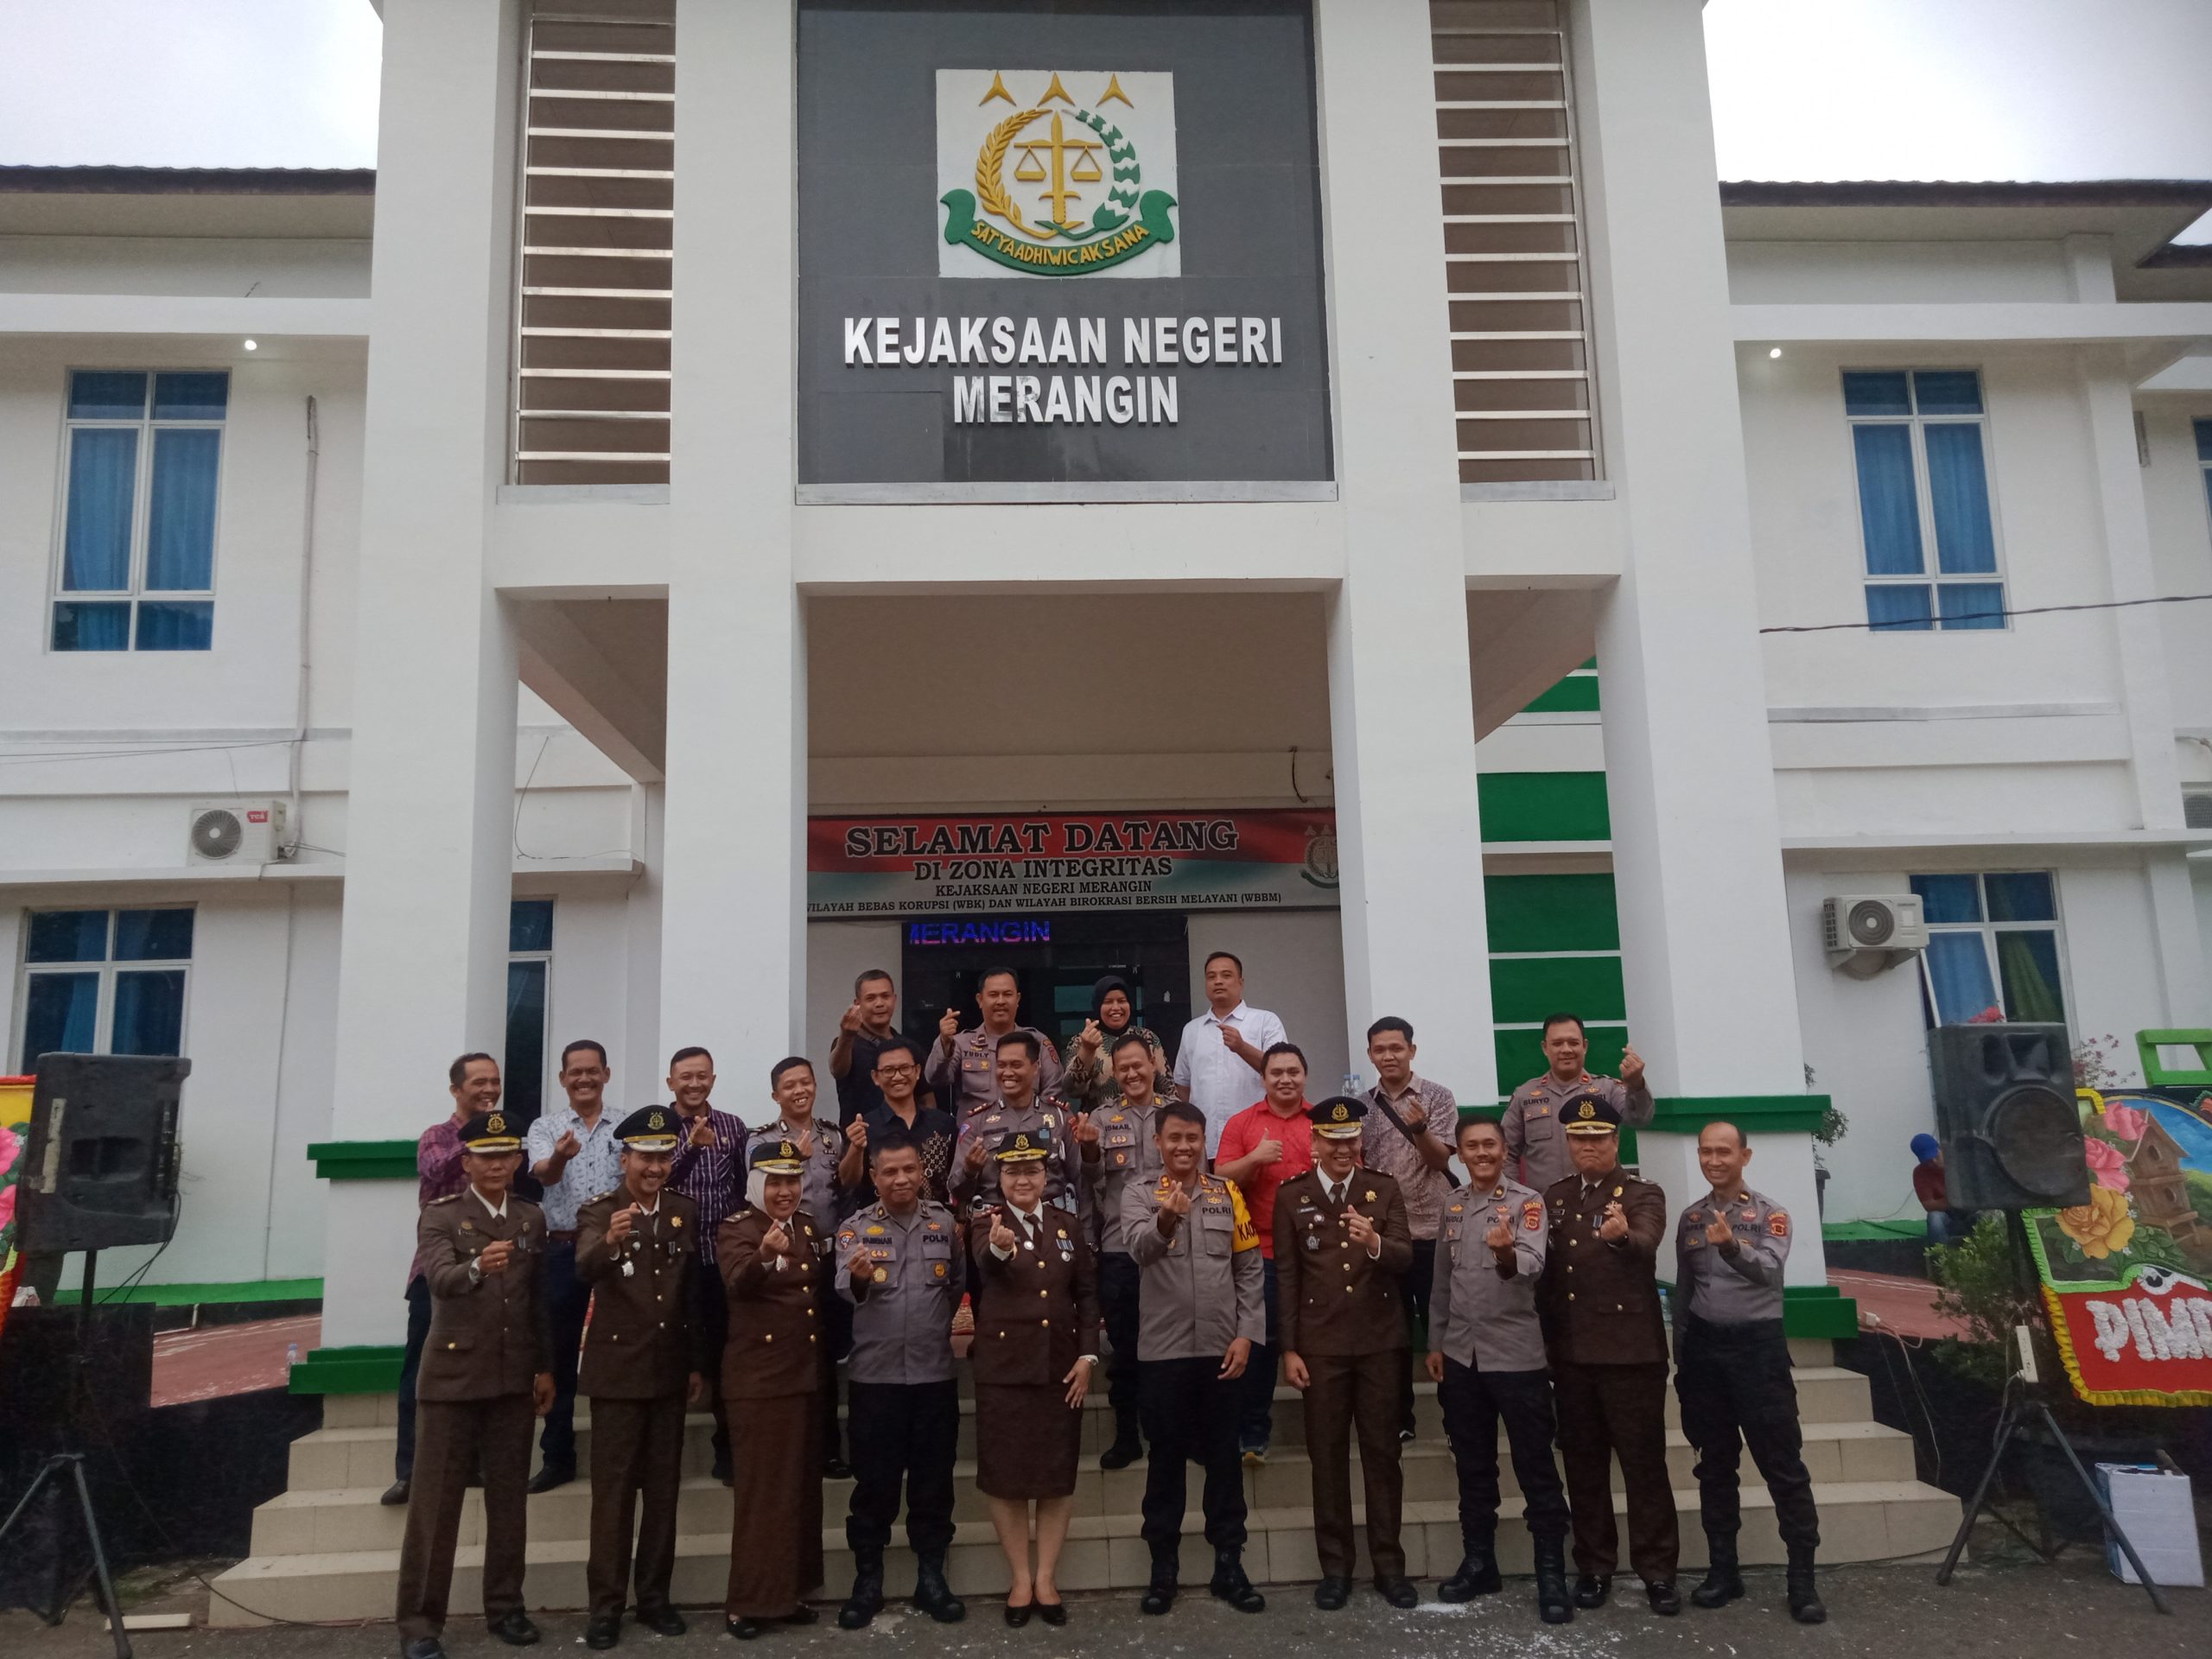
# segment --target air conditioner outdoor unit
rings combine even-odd
[[[1823,944],[1833,965],[1853,977],[1868,978],[1904,962],[1927,945],[1929,936],[1920,898],[1913,894],[1837,896],[1824,899],[1821,912]]]
[[[276,861],[285,843],[287,806],[282,800],[255,800],[194,804],[190,806],[187,861],[191,864],[254,864]]]

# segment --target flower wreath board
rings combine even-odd
[[[2212,1405],[2212,1096],[2199,1090],[2141,1090],[2101,1095],[2085,1090],[2085,1151],[2094,1181],[2088,1205],[2021,1212],[2063,1361],[2075,1392],[2092,1405]]]

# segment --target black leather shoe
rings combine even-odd
[[[1537,1601],[1541,1618],[1545,1624],[1556,1624],[1572,1622],[1574,1610],[1565,1574],[1563,1542],[1558,1538],[1534,1540]]]
[[[1034,1604],[1038,1617],[1048,1626],[1063,1627],[1068,1623],[1066,1609],[1061,1602],[1045,1603],[1040,1601]]]
[[[944,1554],[940,1551],[921,1554],[918,1560],[915,1591],[912,1599],[913,1605],[941,1624],[962,1621],[965,1613],[964,1603],[950,1591],[944,1576]]]
[[[1011,1628],[1022,1628],[1027,1624],[1034,1609],[1034,1603],[1016,1605],[1009,1601],[1003,1606],[1005,1623]]]
[[[1216,1569],[1209,1586],[1211,1593],[1242,1612],[1256,1613],[1265,1611],[1265,1598],[1251,1584],[1241,1565],[1240,1551],[1221,1550],[1217,1553]]]
[[[1649,1605],[1653,1611],[1663,1616],[1679,1615],[1681,1605],[1675,1584],[1671,1580],[1646,1584],[1645,1587]]]
[[[1323,1611],[1332,1611],[1341,1610],[1348,1602],[1351,1588],[1350,1581],[1344,1578],[1325,1576],[1317,1585],[1313,1593],[1314,1605]]]
[[[1497,1592],[1502,1589],[1502,1580],[1493,1551],[1486,1549],[1467,1553],[1454,1574],[1440,1584],[1438,1593],[1440,1601],[1455,1604],[1466,1602],[1479,1595]]]
[[[1179,1590],[1177,1561],[1172,1558],[1164,1561],[1154,1560],[1148,1586],[1140,1603],[1141,1611],[1147,1615],[1164,1615],[1172,1608]]]
[[[825,1459],[823,1472],[825,1479],[845,1479],[851,1478],[851,1470],[847,1461],[841,1457],[833,1456]]]
[[[756,1639],[764,1633],[766,1627],[763,1622],[748,1618],[730,1618],[727,1624],[727,1633],[735,1639],[745,1641]]]
[[[734,1475],[732,1464],[728,1456],[725,1454],[715,1459],[710,1469],[710,1478],[727,1488],[734,1485]]]
[[[1105,1470],[1116,1470],[1128,1466],[1145,1456],[1139,1424],[1134,1414],[1124,1415],[1117,1414],[1116,1432],[1113,1442],[1101,1456],[1100,1467]]]
[[[542,1468],[528,1483],[525,1491],[533,1495],[541,1494],[572,1482],[575,1478],[575,1470],[572,1467],[549,1465]]]
[[[535,1644],[540,1640],[540,1632],[524,1612],[515,1611],[487,1623],[488,1630],[508,1645],[519,1647]]]
[[[613,1618],[595,1618],[588,1622],[584,1634],[586,1646],[595,1650],[607,1650],[617,1645],[620,1637],[619,1616]]]
[[[396,1507],[405,1505],[409,1500],[410,1483],[407,1478],[397,1478],[381,1495],[379,1501],[382,1505]]]
[[[1595,1575],[1585,1573],[1578,1576],[1573,1586],[1573,1600],[1575,1607],[1585,1610],[1592,1610],[1604,1606],[1610,1596],[1611,1575]]]
[[[1736,1568],[1716,1564],[1710,1567],[1703,1581],[1690,1592],[1689,1600],[1697,1607],[1708,1610],[1720,1608],[1728,1602],[1745,1596],[1745,1590],[1740,1573]]]
[[[687,1632],[686,1622],[679,1612],[671,1605],[663,1605],[650,1610],[640,1607],[636,1613],[637,1622],[660,1636],[667,1637],[681,1637]]]
[[[1411,1609],[1420,1605],[1419,1591],[1410,1580],[1402,1576],[1393,1577],[1378,1576],[1375,1581],[1375,1587],[1382,1599],[1392,1606],[1402,1609]]]
[[[402,1649],[403,1659],[448,1659],[440,1640],[435,1637],[423,1637],[404,1642]]]
[[[1804,1624],[1825,1623],[1827,1612],[1817,1592],[1815,1572],[1815,1557],[1811,1550],[1793,1549],[1789,1552],[1787,1572],[1788,1606],[1794,1621]]]

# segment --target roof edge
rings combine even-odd
[[[2120,205],[2191,207],[2212,211],[2212,180],[2169,179],[2111,179],[2079,181],[1723,181],[1719,187],[1724,207],[1833,206],[2056,206],[2103,203]]]
[[[371,196],[374,194],[374,168],[200,168],[0,165],[0,194],[90,195]]]

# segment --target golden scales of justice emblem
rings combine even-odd
[[[948,211],[944,238],[1016,270],[1043,275],[1090,275],[1175,237],[1172,196],[1163,190],[1141,190],[1141,169],[1134,143],[1103,111],[1112,103],[1135,108],[1116,73],[1110,73],[1094,109],[1079,108],[1057,70],[1034,107],[1016,110],[989,129],[978,152],[972,191],[954,188],[939,199]],[[1016,104],[1000,72],[979,104]],[[1039,213],[1026,214],[1018,187],[1043,186],[1030,200]]]

